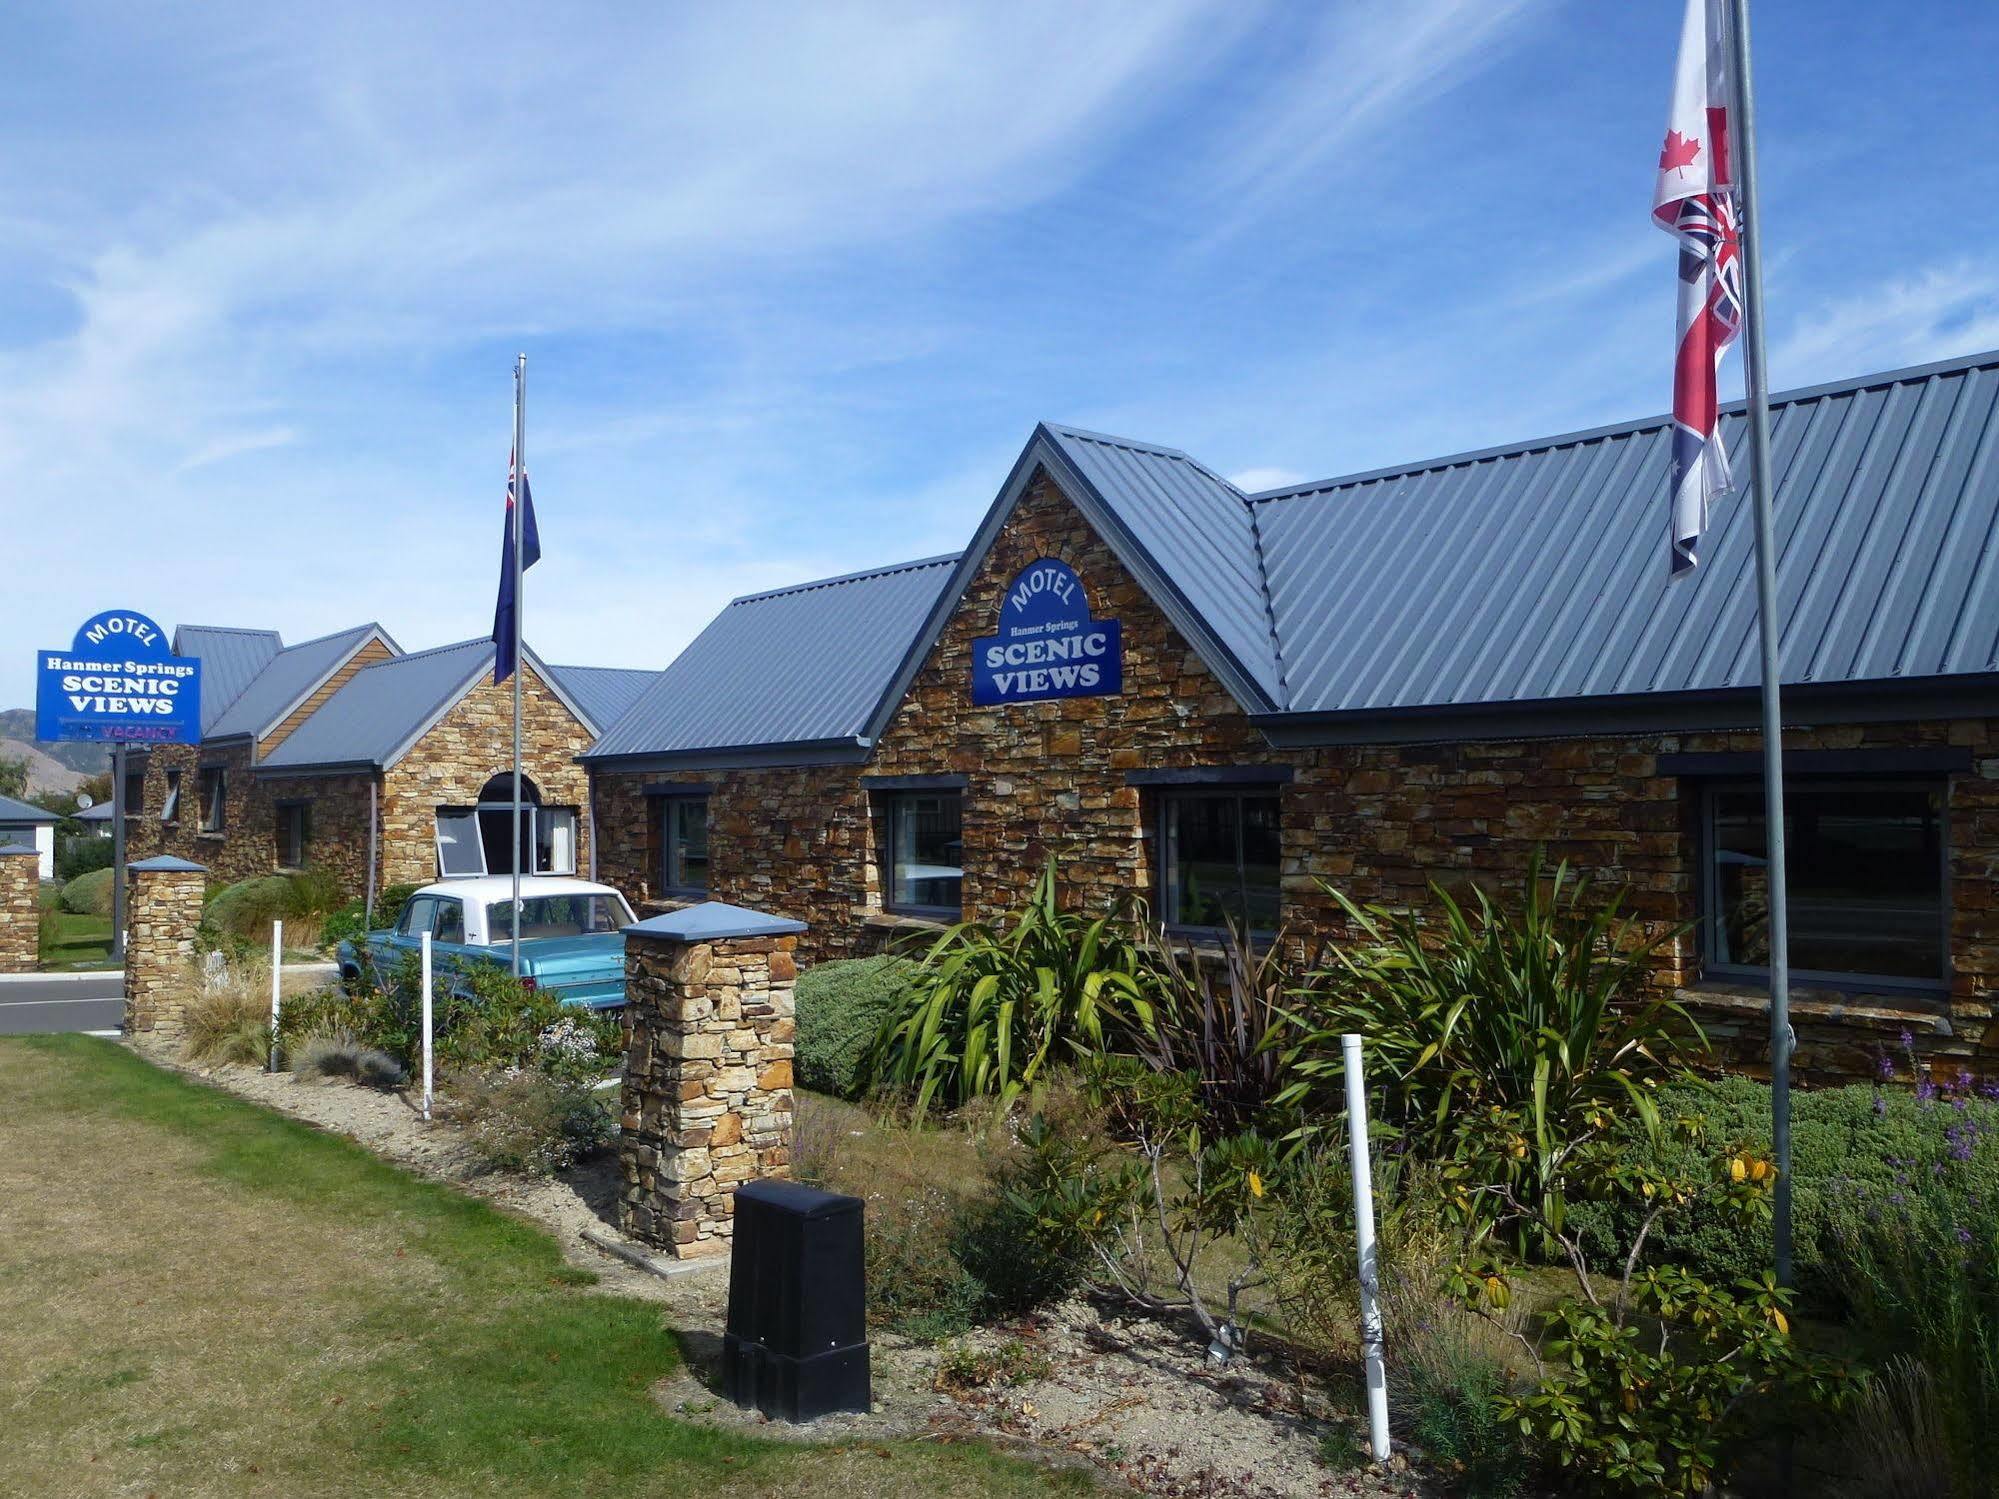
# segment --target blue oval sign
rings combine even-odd
[[[145,744],[198,742],[200,735],[200,660],[172,656],[166,635],[151,618],[131,610],[109,610],[83,623],[68,650],[45,650],[37,654],[37,738],[48,741],[79,740]]]
[[[1002,601],[998,634],[974,641],[973,702],[981,705],[1118,694],[1122,691],[1121,629],[1119,620],[1093,620],[1081,581],[1073,569],[1053,558],[1040,558],[1023,569],[1011,583]]]

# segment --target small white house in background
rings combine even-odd
[[[84,833],[104,837],[112,836],[113,804],[107,801],[95,803],[90,807],[71,814],[73,819],[82,825]]]
[[[47,880],[54,878],[54,827],[60,819],[58,814],[32,804],[0,796],[0,847],[15,845],[33,846],[37,852],[40,879]]]

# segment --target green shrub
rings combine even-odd
[[[1009,1104],[1044,1071],[1103,1053],[1116,1036],[1134,1023],[1129,1012],[1141,996],[1145,970],[1134,939],[1136,920],[1124,909],[1094,918],[1060,908],[1053,859],[1035,882],[1027,903],[1003,927],[981,922],[964,922],[947,929],[926,952],[908,992],[869,1051],[862,1073],[871,1086],[907,1093],[919,1118],[933,1100],[958,1105],[987,1095]]]
[[[113,838],[90,835],[83,835],[60,840],[56,856],[55,874],[59,881],[66,883],[82,875],[111,866],[115,851]]]
[[[936,1387],[948,1390],[971,1391],[995,1387],[1011,1387],[1048,1378],[1052,1372],[1052,1364],[1048,1357],[1017,1338],[1009,1338],[990,1345],[964,1341],[955,1343],[943,1350],[935,1379]]]
[[[1513,1392],[1517,1383],[1509,1367],[1452,1330],[1425,1333],[1399,1368],[1405,1386],[1400,1396],[1411,1439],[1436,1467],[1448,1474],[1464,1499],[1514,1499],[1526,1489],[1534,1465],[1513,1424],[1501,1416],[1499,1401]]]
[[[982,1286],[981,1309],[988,1317],[1014,1317],[1062,1298],[1082,1282],[1091,1250],[1073,1214],[1061,1210],[1060,1197],[1096,1155],[1098,1131],[1079,1126],[1076,1118],[1054,1119],[1037,1112],[1022,1128],[1019,1149],[996,1169],[991,1189],[961,1210],[950,1242],[954,1258]]]
[[[202,921],[220,939],[231,939],[248,945],[268,944],[272,921],[283,920],[288,924],[288,937],[297,937],[297,945],[308,945],[317,939],[322,921],[342,905],[337,880],[325,871],[309,870],[264,876],[224,886],[207,897]]]
[[[855,960],[833,961],[813,965],[800,974],[796,986],[796,1032],[794,1065],[799,1086],[850,1100],[862,1092],[862,1061],[890,1013],[904,1003],[916,965],[907,959],[886,955]]]
[[[986,1287],[953,1254],[962,1204],[956,1196],[938,1187],[925,1187],[901,1196],[871,1196],[867,1203],[867,1292],[869,1320],[920,1340],[934,1341],[960,1334],[976,1324],[987,1295]]]
[[[109,916],[112,912],[114,870],[106,867],[80,875],[64,884],[61,899],[63,909],[72,914]]]
[[[1430,887],[1435,917],[1362,906],[1333,891],[1361,940],[1333,949],[1333,963],[1315,973],[1308,1003],[1316,1028],[1294,1047],[1292,1102],[1305,1103],[1344,1076],[1338,1037],[1352,1031],[1366,1036],[1392,1124],[1431,1157],[1462,1156],[1471,1140],[1499,1148],[1466,1166],[1479,1183],[1505,1186],[1537,1207],[1559,1230],[1565,1208],[1555,1186],[1568,1152],[1610,1112],[1629,1108],[1648,1129],[1657,1123],[1649,1089],[1676,1072],[1681,1055],[1706,1043],[1684,1007],[1647,987],[1652,953],[1673,933],[1653,932],[1622,911],[1621,895],[1598,903],[1587,879],[1572,879],[1565,864],[1547,873],[1537,850],[1518,900],[1503,901],[1479,886],[1469,908],[1437,884]],[[1474,1115],[1512,1118],[1514,1132],[1467,1131],[1461,1122]],[[1319,1112],[1330,1119],[1344,1112],[1338,1098],[1326,1097]]]
[[[407,902],[422,886],[415,884],[400,883],[386,886],[376,900],[371,930],[389,930],[395,927]]]

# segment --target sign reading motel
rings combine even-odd
[[[46,741],[75,740],[146,744],[197,742],[200,736],[200,660],[172,656],[164,631],[148,617],[129,610],[111,610],[92,617],[79,628],[70,648],[40,651],[37,656],[37,737]]]

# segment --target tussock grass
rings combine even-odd
[[[352,1143],[155,1069],[112,1043],[67,1036],[0,1040],[0,1214],[0,1324],[8,1327],[8,1358],[0,1363],[0,1492],[12,1494],[337,1495],[772,1495],[831,1490],[847,1495],[1021,1495],[1087,1487],[973,1447],[800,1448],[695,1426],[667,1417],[649,1391],[678,1361],[657,1305],[595,1292],[540,1227],[386,1165]]]

